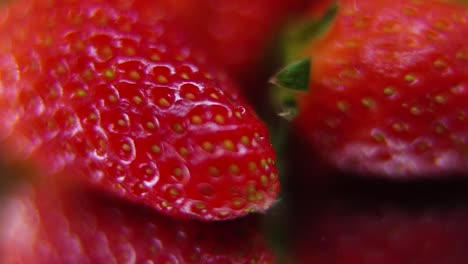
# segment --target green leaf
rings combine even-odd
[[[294,63],[289,65],[284,68],[271,79],[270,82],[275,85],[281,87],[298,91],[307,91],[309,86],[309,82],[311,59],[307,58]]]

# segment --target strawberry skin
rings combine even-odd
[[[222,64],[231,75],[243,81],[256,77],[260,74],[259,69],[268,47],[283,23],[295,12],[305,5],[305,0],[258,0],[254,1],[246,0],[220,0],[216,1],[206,0],[166,0],[171,16],[189,32],[194,42],[203,47],[209,47],[208,54],[212,58]]]
[[[308,93],[298,92],[297,102],[299,111],[295,123],[301,134],[308,139],[315,151],[339,169],[366,175],[393,178],[441,177],[445,175],[466,175],[468,171],[468,128],[467,121],[468,107],[466,103],[468,96],[468,46],[464,37],[468,34],[468,9],[460,5],[432,1],[354,0],[337,1],[338,11],[325,32],[307,42],[299,57],[311,57]]]
[[[183,34],[172,25],[165,22],[165,11],[152,1],[62,1],[23,1],[1,12],[0,31],[0,107],[0,139],[9,158],[33,160],[43,175],[54,174],[83,179],[95,186],[131,200],[148,205],[168,215],[205,220],[227,219],[241,216],[253,211],[264,211],[273,203],[279,188],[273,150],[269,142],[267,129],[237,94],[237,87],[221,72],[206,61],[203,55],[186,42]]]
[[[253,216],[234,221],[210,223],[175,220],[156,213],[151,210],[91,192],[69,187],[59,187],[48,185],[23,187],[10,193],[5,199],[1,209],[0,248],[0,262],[21,264],[78,263],[185,263],[226,264],[273,263],[274,257],[259,229],[260,219]]]

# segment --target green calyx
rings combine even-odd
[[[309,83],[309,79],[310,71],[311,60],[308,58],[296,62],[291,64],[284,68],[273,77],[270,81],[273,84],[281,87],[298,91],[307,91]]]
[[[335,1],[326,11],[320,19],[306,20],[302,20],[289,26],[283,37],[282,45],[283,61],[288,65],[279,71],[270,81],[274,86],[273,95],[273,100],[279,115],[289,120],[294,119],[298,112],[296,98],[298,93],[303,93],[309,91],[310,87],[310,80],[312,61],[310,57],[304,59],[301,55],[305,48],[316,39],[324,35],[328,30],[332,24],[338,12],[338,5]]]
[[[273,77],[269,82],[275,86],[274,94],[275,96],[274,100],[278,108],[279,115],[291,121],[297,114],[296,93],[308,91],[309,85],[309,81],[311,61],[309,57],[291,64],[284,68]]]

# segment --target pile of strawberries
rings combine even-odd
[[[219,0],[19,0],[6,3],[0,8],[0,197],[0,263],[341,263],[441,263],[460,264],[468,262],[464,248],[468,247],[468,182],[464,182],[468,172],[468,8],[457,0]],[[267,239],[261,229],[271,225],[275,237]],[[284,254],[285,244],[291,250]]]

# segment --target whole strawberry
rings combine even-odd
[[[33,1],[20,2],[0,12],[0,38],[0,138],[4,151],[12,159],[26,159],[34,161],[44,175],[55,174],[84,180],[99,188],[137,202],[143,203],[172,216],[210,220],[226,219],[241,216],[253,211],[263,211],[273,203],[279,188],[273,150],[269,142],[267,129],[237,94],[237,87],[216,67],[209,64],[203,54],[192,48],[182,33],[174,26],[165,22],[167,13],[153,1],[138,0],[132,2],[112,0],[104,1]],[[152,12],[154,17],[139,15],[144,13]]]
[[[273,255],[259,229],[260,218],[248,217],[240,220],[211,223],[175,220],[155,213],[151,210],[81,189],[49,185],[27,186],[14,191],[4,198],[0,214],[0,262],[20,264],[81,263],[145,263],[224,264],[273,263]]]
[[[280,96],[292,115],[296,105],[298,112],[294,122],[298,130],[311,144],[317,153],[339,169],[366,175],[375,175],[392,178],[439,177],[468,173],[468,128],[467,121],[468,107],[466,103],[468,96],[468,45],[464,37],[468,34],[468,9],[464,6],[434,1],[374,0],[342,0],[331,6],[320,21],[312,21],[293,33],[294,41],[290,45],[289,57],[300,61],[280,72],[274,81],[281,86],[297,90],[283,90]],[[311,17],[316,13],[311,9]]]

